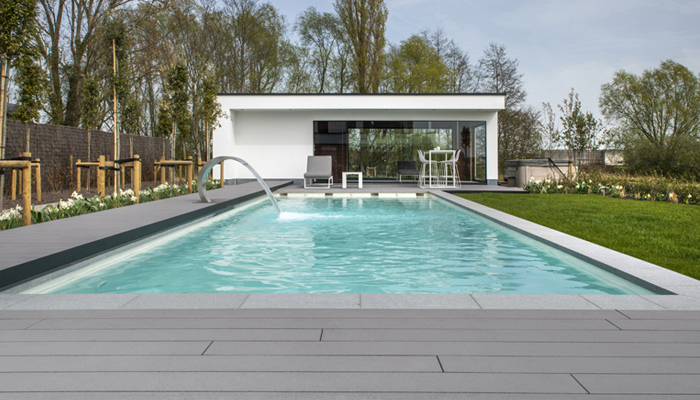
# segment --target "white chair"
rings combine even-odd
[[[332,156],[308,156],[307,163],[307,171],[304,175],[304,188],[330,188],[333,183],[332,164]],[[327,186],[314,186],[313,184],[315,179],[328,180]],[[307,186],[307,179],[310,179],[310,185]]]
[[[457,188],[461,188],[461,181],[457,167],[457,162],[461,154],[461,149],[459,149],[450,159],[443,161],[438,162],[445,168],[445,182],[447,185],[447,180],[451,178],[453,182],[453,186]],[[450,173],[450,168],[452,169],[451,174]]]
[[[430,165],[432,166],[431,171],[435,171],[437,174],[438,184],[440,183],[439,164],[437,161],[430,161],[425,158],[424,153],[420,150],[418,150],[419,159],[422,164],[420,173],[419,178],[418,186],[422,188],[426,187],[426,167]],[[430,177],[427,178],[430,179]]]

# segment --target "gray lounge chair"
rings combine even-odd
[[[332,156],[308,156],[307,163],[307,171],[304,175],[304,188],[330,188],[333,183],[332,164]],[[313,186],[314,180],[328,180],[327,186]],[[310,183],[307,187],[307,179],[311,180]]]
[[[397,166],[398,176],[401,184],[402,180],[402,176],[412,176],[416,177],[420,176],[420,172],[417,168],[417,161],[397,161]]]

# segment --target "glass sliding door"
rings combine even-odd
[[[415,161],[419,169],[420,167],[417,150],[427,151],[439,147],[444,150],[463,150],[458,165],[461,179],[465,181],[478,180],[485,180],[485,122],[445,121],[314,121],[314,128],[315,155],[329,155],[333,156],[334,179],[340,180],[342,171],[362,171],[364,179],[380,181],[393,181],[397,179],[398,161]]]

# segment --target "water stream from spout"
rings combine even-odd
[[[278,216],[281,214],[280,208],[269,187],[251,165],[250,165],[244,160],[234,156],[218,156],[209,161],[203,166],[198,175],[197,186],[198,191],[201,201],[208,203],[211,201],[206,194],[206,178],[208,175],[210,170],[216,165],[225,160],[233,160],[239,162],[249,170],[255,177],[267,194],[270,200],[277,212]],[[221,178],[223,182],[223,176]]]

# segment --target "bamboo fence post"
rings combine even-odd
[[[75,166],[73,162],[73,154],[69,155],[70,174],[70,178],[69,187],[73,185],[74,179],[73,181],[74,175],[74,171],[72,170],[76,167]]]
[[[120,170],[121,184],[120,188],[124,188],[125,184],[126,184],[125,167],[120,165]]]
[[[31,225],[31,161],[28,161],[22,171],[23,183],[23,225],[27,226]]]
[[[189,156],[188,159],[190,162],[187,166],[187,176],[188,194],[192,194],[192,187],[193,173],[194,167],[192,157],[193,156]]]
[[[76,191],[79,192],[81,191],[81,174],[82,176],[81,168],[76,166],[77,170],[76,178],[77,182],[77,187]],[[76,165],[80,164],[81,163],[81,159],[77,159],[77,161]]]
[[[16,199],[17,185],[17,170],[12,169],[11,188],[11,200],[15,200]]]
[[[220,188],[223,188],[224,186],[224,162],[223,160],[220,164]]]
[[[161,164],[160,166],[161,184],[165,184],[166,180],[166,172],[164,166]],[[165,157],[163,155],[161,158],[161,163],[165,161]]]
[[[134,196],[137,198],[136,203],[140,202],[139,201],[139,197],[141,186],[141,163],[139,155],[134,155],[135,160],[133,162],[132,180],[133,184],[132,184],[134,192]]]
[[[41,168],[40,159],[38,158],[37,157],[35,165],[36,171],[36,186],[37,198],[37,202],[41,202],[42,200],[41,176]]]
[[[30,165],[29,174],[30,172],[30,180],[32,171],[31,166],[31,153],[29,152],[24,152],[20,154],[20,158],[21,157],[28,159],[29,159]],[[31,197],[31,193],[30,191],[30,195]],[[23,172],[24,174],[24,171]],[[24,180],[24,177],[23,178]]]
[[[103,169],[105,166],[105,157],[106,156],[102,155],[98,157],[97,183],[97,194],[101,197],[105,197],[105,170]]]

